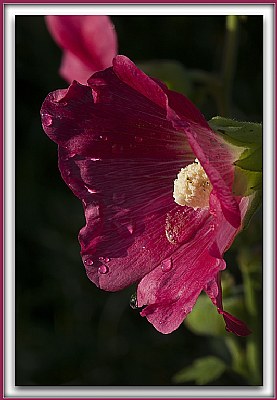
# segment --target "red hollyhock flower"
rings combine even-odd
[[[219,274],[226,267],[222,255],[231,244],[240,227],[248,205],[248,198],[236,198],[231,194],[234,175],[233,163],[239,155],[210,129],[202,115],[188,99],[145,75],[125,56],[116,56],[112,67],[94,74],[88,81],[88,87],[75,82],[66,90],[58,90],[48,95],[41,109],[43,127],[48,136],[59,145],[59,167],[63,178],[74,194],[82,200],[87,224],[79,233],[82,257],[88,276],[99,288],[110,291],[117,291],[135,282],[139,282],[137,292],[137,307],[145,306],[141,313],[162,333],[169,333],[176,329],[192,309],[201,291],[205,290],[224,317],[227,329],[239,335],[246,335],[250,332],[244,324],[223,310]]]
[[[49,31],[57,43],[64,51],[62,62],[60,69],[60,75],[70,83],[75,79],[82,83],[86,84],[88,78],[95,72],[106,68],[112,65],[112,60],[117,53],[117,36],[113,24],[108,16],[73,16],[67,15],[65,16],[45,16],[46,22]]]

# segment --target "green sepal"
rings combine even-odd
[[[260,206],[262,202],[262,172],[258,172],[254,171],[246,170],[235,165],[235,175],[233,189],[233,193],[236,195],[250,196],[250,200],[248,208],[243,221],[243,227],[246,228],[255,212],[257,211]]]
[[[262,199],[262,125],[258,123],[246,122],[241,122],[221,117],[214,117],[209,122],[210,127],[230,146],[232,151],[237,154],[237,158],[234,162],[235,170],[235,174],[233,188],[233,194],[237,196],[250,196],[249,206],[244,221],[244,227],[246,227],[255,212],[260,206]]]
[[[225,118],[223,117],[217,116],[212,118],[209,122],[210,127],[224,137],[225,140],[232,144],[236,146],[245,147],[245,145],[252,147],[254,144],[258,147],[262,146],[262,124],[258,123],[248,122],[243,122]]]

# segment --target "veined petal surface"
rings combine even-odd
[[[168,90],[164,84],[150,78],[137,68],[126,56],[116,56],[112,66],[91,76],[85,86],[74,81],[67,90],[60,90],[49,94],[44,103],[41,112],[44,129],[48,136],[59,145],[59,167],[63,178],[74,194],[82,200],[86,222],[79,235],[82,258],[89,278],[102,289],[113,291],[119,290],[135,282],[139,282],[137,295],[138,307],[146,306],[141,313],[161,332],[169,333],[176,329],[191,310],[200,292],[208,287],[225,265],[222,254],[231,244],[240,227],[248,204],[246,200],[232,196],[235,153],[209,127],[199,110],[184,96]],[[180,169],[194,162],[197,157],[208,176],[213,187],[208,206],[202,209],[176,205],[172,195],[174,182]],[[221,312],[228,319],[227,312]]]

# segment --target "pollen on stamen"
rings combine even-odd
[[[182,206],[189,206],[195,209],[209,207],[209,198],[212,186],[207,175],[205,171],[196,158],[194,163],[188,165],[179,172],[174,182],[174,189],[173,193],[174,201],[178,204]]]

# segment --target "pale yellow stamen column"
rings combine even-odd
[[[173,196],[176,203],[182,206],[189,206],[195,209],[200,208],[204,208],[209,206],[209,198],[212,186],[203,168],[200,164],[197,158],[194,163],[188,165],[184,168],[178,173],[177,178],[174,182],[174,189]]]

